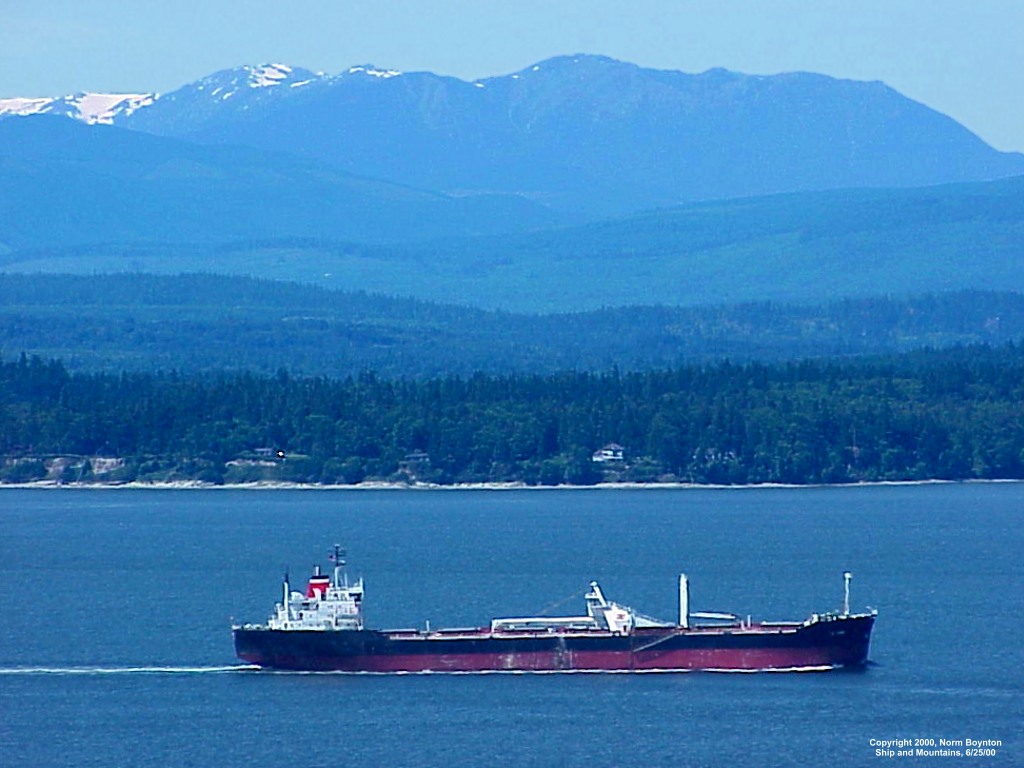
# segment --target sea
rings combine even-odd
[[[0,489],[0,766],[587,766],[993,766],[1024,765],[1024,483],[981,483],[804,488],[514,490]],[[367,624],[379,628],[479,626],[498,616],[580,612],[589,580],[598,580],[608,597],[653,617],[676,619],[678,573],[689,575],[692,610],[727,611],[757,619],[799,620],[843,605],[843,571],[852,571],[851,607],[878,609],[868,668],[858,672],[443,674],[299,674],[255,670],[234,658],[230,624],[265,620],[279,596],[284,572],[298,585],[337,543],[347,550],[349,575],[365,577]]]

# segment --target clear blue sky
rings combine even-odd
[[[277,0],[0,0],[0,97],[62,95],[79,91],[166,92],[218,70],[244,64],[280,62],[333,74],[363,62],[405,71],[426,70],[467,79],[511,73],[550,56],[577,52],[601,54],[651,67],[696,72],[719,66],[744,73],[765,74],[800,70],[859,80],[882,80],[904,94],[955,118],[998,149],[1024,151],[1024,0],[477,0]]]

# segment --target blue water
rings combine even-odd
[[[1024,611],[1024,484],[974,484],[862,488],[594,491],[288,491],[0,490],[0,766],[503,765],[532,766],[714,766],[740,761],[752,765],[1024,765],[1021,617]],[[676,618],[675,575],[689,573],[693,610],[728,610],[757,618],[794,619],[841,606],[843,569],[853,570],[852,608],[879,608],[869,669],[862,673],[471,675],[394,676],[277,674],[236,669],[229,630],[231,620],[262,621],[273,606],[286,565],[299,581],[337,540],[349,548],[350,573],[366,577],[368,623],[388,627],[479,625],[492,616],[533,613],[569,597],[560,610],[578,611],[588,580],[596,578],[610,597],[656,617]],[[877,757],[871,739],[1000,739],[997,755],[974,759]]]

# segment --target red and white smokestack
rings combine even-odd
[[[328,589],[330,585],[330,577],[320,572],[319,566],[315,566],[315,572],[310,578],[307,587],[306,598],[321,600],[325,598]]]

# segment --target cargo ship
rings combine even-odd
[[[579,615],[494,618],[486,626],[445,629],[369,629],[363,625],[364,580],[348,581],[343,552],[335,546],[331,575],[316,566],[304,592],[293,591],[285,574],[282,599],[265,624],[240,624],[232,627],[236,652],[240,659],[263,668],[278,670],[395,673],[434,672],[563,672],[800,671],[863,667],[867,663],[870,638],[877,610],[851,614],[849,603],[851,573],[844,573],[844,594],[842,610],[812,614],[804,621],[757,621],[723,612],[690,612],[689,581],[684,573],[678,580],[679,615],[675,623],[656,620],[606,598],[597,581],[591,581],[584,597],[585,611]]]

